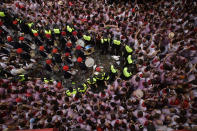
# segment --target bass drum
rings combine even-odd
[[[85,63],[86,67],[91,68],[89,67],[93,67],[95,62],[93,58],[91,57],[87,57],[85,61]]]
[[[85,43],[82,39],[78,39],[76,42],[76,45],[80,45],[81,47],[85,47]]]

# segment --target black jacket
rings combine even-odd
[[[64,73],[64,78],[67,79],[71,78],[72,74],[66,71]]]
[[[50,72],[52,72],[52,71],[51,67],[47,64],[46,63],[45,69]]]

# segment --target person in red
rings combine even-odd
[[[72,34],[73,36],[77,36],[78,33],[75,31],[73,31]]]
[[[69,71],[69,66],[65,65],[64,67],[63,65],[64,77],[66,79],[70,79],[72,75]]]
[[[36,33],[32,34],[35,36],[33,37],[36,45],[40,46],[44,43],[41,42],[41,38],[38,33],[37,31]]]
[[[67,42],[65,47],[63,48],[65,48],[65,52],[67,52],[71,53],[72,47],[72,43],[71,42]]]
[[[65,31],[62,31],[61,34],[59,42],[60,40],[60,46],[63,50],[65,47],[65,43],[67,43],[66,35],[67,37],[67,35]]]
[[[22,101],[23,100],[19,97],[17,98],[16,99],[17,104],[18,103]]]
[[[77,34],[78,34],[77,31],[73,31],[72,33],[71,40],[74,44],[78,39]]]
[[[21,35],[19,38],[20,41],[23,41],[24,39],[23,35],[22,37]]]
[[[47,54],[43,51],[45,50],[44,46],[39,46],[39,52],[42,57],[46,58],[47,56]]]
[[[71,54],[68,52],[66,52],[65,55],[65,61],[70,65],[73,63],[71,59]]]
[[[62,86],[61,82],[58,82],[56,86],[56,88],[61,89],[62,87]]]
[[[51,35],[50,34],[46,34],[46,38],[50,39],[51,37]]]
[[[61,34],[63,37],[66,36],[66,32],[64,31],[62,31]]]
[[[62,54],[58,53],[58,49],[56,48],[55,47],[52,51],[54,59],[56,63],[62,63],[61,55]]]
[[[77,60],[79,66],[81,70],[82,70],[86,71],[87,69],[87,68],[85,64],[85,63],[81,57],[78,57]]]
[[[16,51],[18,55],[19,54],[22,59],[29,60],[31,59],[31,57],[29,53],[24,51],[22,48],[18,48]]]
[[[52,65],[52,60],[51,59],[47,59],[46,62],[45,69],[50,72],[52,72],[51,63]]]
[[[99,72],[101,72],[101,68],[100,67],[96,67],[96,71]]]
[[[12,42],[12,40],[13,40],[11,36],[8,36],[7,38],[8,42]]]
[[[17,19],[16,21],[15,19],[13,22],[14,25],[17,25],[18,23]]]
[[[82,52],[82,47],[79,45],[76,46],[76,51],[75,52],[77,57],[81,57],[82,59],[86,59],[86,55],[85,57],[83,50]]]
[[[15,51],[19,54],[23,53],[23,52],[22,48],[19,48]]]

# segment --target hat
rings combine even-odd
[[[72,2],[69,2],[69,6],[72,6],[73,5]]]
[[[59,49],[55,48],[52,50],[52,54],[53,52],[54,54],[58,52],[58,50]]]
[[[73,36],[76,36],[77,34],[76,30],[75,32],[74,30],[72,33]]]
[[[174,33],[172,32],[170,32],[168,36],[171,40],[174,36]]]
[[[26,93],[26,96],[29,97],[32,95],[30,93]]]
[[[11,42],[12,41],[12,37],[10,36],[7,37],[8,42]]]
[[[19,54],[21,54],[23,52],[22,48],[18,48],[16,52]]]
[[[16,102],[21,102],[22,100],[19,96],[17,99],[16,97]]]
[[[132,10],[133,14],[135,12],[135,8],[133,8]]]
[[[23,41],[24,39],[25,38],[21,36],[20,38],[19,36],[19,40]]]
[[[53,62],[49,59],[47,60],[46,61],[47,64],[51,64]]]
[[[76,47],[76,50],[80,50],[81,48],[80,44],[79,46],[78,44]]]
[[[67,56],[70,56],[70,54],[71,53],[67,52],[66,51],[65,56],[69,57]]]
[[[58,82],[57,85],[57,87],[61,87],[62,86],[61,82]]]
[[[44,46],[40,46],[39,49],[40,51],[44,51]]]
[[[19,22],[16,20],[14,20],[13,23],[15,25]]]
[[[38,33],[34,33],[35,38],[37,35],[38,37]]]
[[[60,33],[62,34],[60,35],[65,36],[66,34],[66,32],[64,31]]]
[[[67,42],[66,45],[67,47],[71,47],[72,45],[72,43],[71,42]]]
[[[81,63],[82,62],[82,58],[80,57],[78,57],[77,60],[77,62]]]
[[[46,37],[49,38],[52,36],[50,34],[46,34]]]
[[[100,67],[96,67],[96,71],[99,72],[101,71],[101,68]]]
[[[69,69],[69,66],[65,65],[64,67],[63,65],[63,70],[66,71],[70,70]]]

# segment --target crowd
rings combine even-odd
[[[50,1],[38,0],[26,0],[6,1],[0,3],[0,98],[0,130],[57,128],[62,131],[79,129],[104,131],[113,130],[150,131],[162,130],[162,131],[186,129],[191,130],[197,130],[197,37],[197,21],[196,10],[197,2],[188,0],[177,0],[173,1],[167,0],[138,2],[140,1],[124,1],[116,2],[105,0],[61,0],[63,1],[55,0]],[[111,65],[110,71],[102,71],[98,68],[98,74],[92,74],[88,79],[81,83],[73,83],[69,85],[66,83],[73,82],[76,67],[80,67],[81,77],[86,74],[88,70],[84,62],[86,58],[83,47],[76,43],[80,39],[101,51],[101,55],[115,55],[120,56],[120,65]]]

